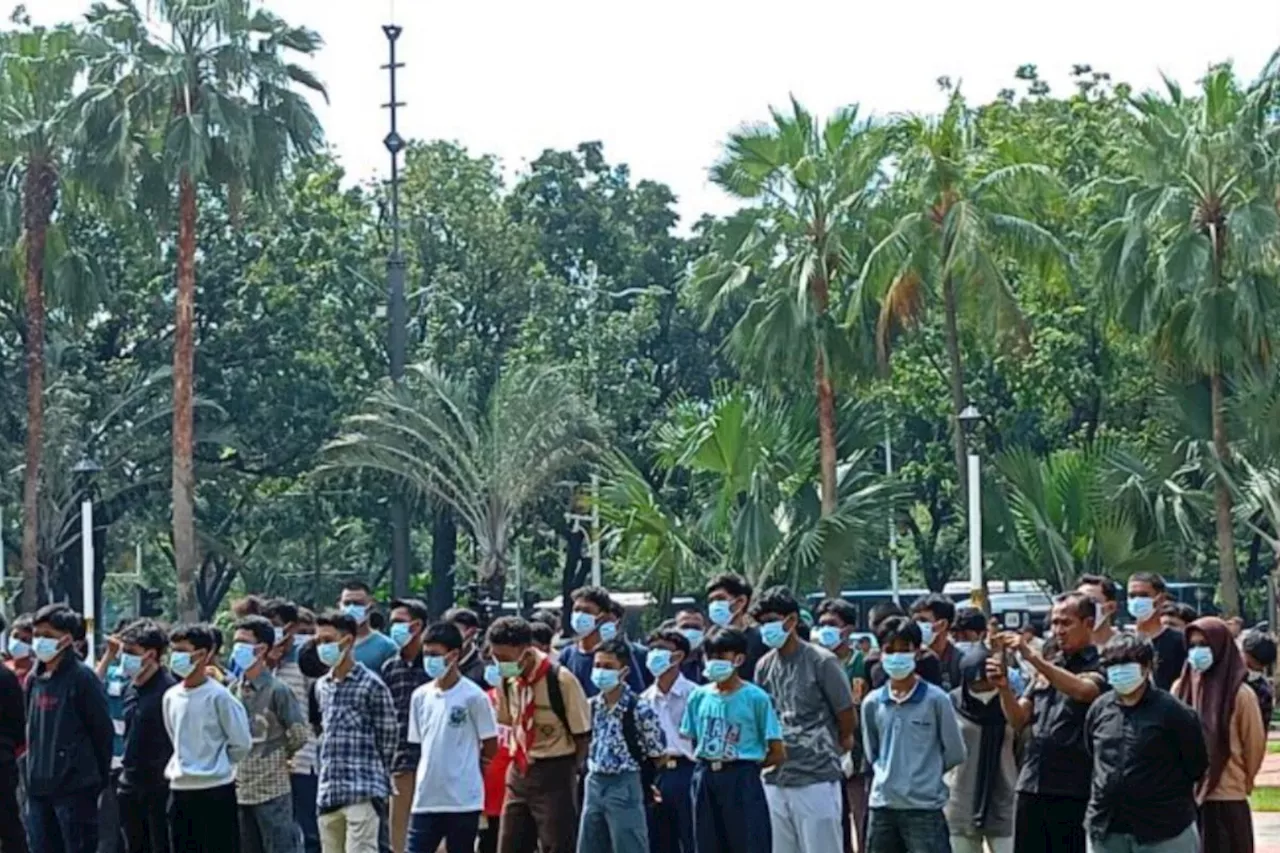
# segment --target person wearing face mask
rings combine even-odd
[[[1180,602],[1166,601],[1160,608],[1161,623],[1165,628],[1184,633],[1189,625],[1199,618],[1199,613],[1192,606]]]
[[[917,650],[915,674],[927,683],[942,686],[943,676],[941,663],[936,654],[926,647]],[[868,623],[872,631],[878,634],[880,626],[889,618],[908,615],[902,607],[892,602],[882,602],[872,606],[868,613]],[[881,664],[883,649],[875,649],[866,658],[867,674],[870,689],[874,690],[886,684],[889,679]]]
[[[390,806],[390,845],[394,853],[404,853],[414,794],[414,777],[419,764],[419,746],[409,738],[412,698],[416,690],[432,679],[424,666],[422,655],[423,633],[429,621],[426,604],[413,598],[391,602],[389,635],[399,648],[399,653],[383,664],[381,676],[390,691],[396,710],[399,727],[399,736],[391,767],[393,788]]]
[[[11,815],[10,819],[0,820],[0,851],[20,853],[27,853],[26,835],[22,820],[18,797],[19,781],[18,757],[25,744],[26,711],[23,690],[18,678],[9,667],[0,665],[0,815]],[[0,631],[3,627],[3,617],[0,615]]]
[[[1094,629],[1092,644],[1100,650],[1116,634],[1115,623],[1118,604],[1119,587],[1114,581],[1102,575],[1086,574],[1080,576],[1077,585],[1077,591],[1086,595],[1094,602],[1095,610]]]
[[[379,839],[390,791],[390,773],[399,731],[395,708],[389,688],[354,655],[360,627],[353,616],[344,612],[329,612],[317,618],[315,646],[320,662],[330,670],[316,682],[315,692],[321,718],[321,733],[318,745],[319,773],[317,807],[323,853],[373,853],[379,849]]]
[[[373,597],[367,584],[357,580],[349,580],[344,584],[339,601],[339,610],[353,619],[359,627],[353,653],[355,661],[366,667],[375,677],[379,677],[384,663],[398,654],[399,650],[395,642],[372,626],[370,620],[373,610]]]
[[[1155,658],[1154,645],[1141,633],[1122,633],[1111,639],[1100,656],[1111,691],[1098,698],[1086,713],[1085,746],[1092,759],[1092,779],[1085,821],[1091,853],[1200,853],[1200,840],[1197,825],[1196,790],[1210,763],[1199,715],[1151,681]]]
[[[33,637],[32,615],[24,614],[16,618],[6,641],[8,657],[3,663],[18,679],[20,684],[25,688],[28,677],[36,662],[31,649]]]
[[[702,652],[702,645],[706,636],[707,622],[701,611],[691,607],[685,607],[676,612],[673,626],[684,635],[689,645],[689,655],[681,662],[681,670],[684,677],[695,685],[700,685],[705,681],[702,673],[704,662]]]
[[[1241,641],[1242,654],[1246,667],[1246,684],[1256,694],[1264,730],[1269,732],[1275,703],[1275,693],[1268,674],[1274,666],[1277,654],[1275,639],[1268,633],[1255,629],[1244,634]]]
[[[708,634],[704,642],[706,683],[691,693],[680,728],[681,735],[693,742],[696,761],[692,781],[692,802],[695,824],[695,842],[697,853],[769,853],[772,849],[770,811],[760,772],[771,772],[788,760],[782,729],[773,701],[764,690],[740,677],[749,648],[744,632],[731,628],[715,627]]]
[[[1254,831],[1248,799],[1266,752],[1266,736],[1255,692],[1246,684],[1246,666],[1224,621],[1214,617],[1204,617],[1190,623],[1185,634],[1189,645],[1187,663],[1172,693],[1198,713],[1205,737],[1209,761],[1208,771],[1196,787],[1196,800],[1200,807],[1200,828],[1204,852],[1253,853]]]
[[[591,728],[590,709],[583,689],[575,675],[533,647],[530,624],[520,617],[502,617],[491,623],[486,637],[502,683],[498,705],[498,724],[511,727],[510,759],[498,844],[499,853],[531,853],[539,844],[543,853],[572,853],[576,848],[577,816],[574,806],[578,769],[586,757]]]
[[[277,641],[274,626],[263,616],[248,616],[235,625],[232,657],[239,675],[229,689],[243,704],[250,722],[253,744],[250,754],[242,759],[237,769],[237,798],[241,835],[241,853],[300,853],[302,840],[299,828],[294,821],[289,769],[290,758],[308,742],[310,733],[304,712],[288,686],[274,676],[267,662]]]
[[[1161,607],[1167,600],[1166,585],[1162,577],[1156,573],[1138,572],[1129,577],[1127,588],[1127,606],[1129,614],[1135,619],[1135,630],[1151,641],[1155,651],[1156,660],[1153,675],[1155,685],[1162,690],[1169,690],[1182,671],[1186,659],[1187,649],[1184,635],[1179,631],[1166,628],[1160,616]]]
[[[851,687],[854,702],[855,728],[860,704],[869,688],[864,654],[853,646],[852,633],[857,625],[857,609],[842,599],[827,599],[817,607],[818,627],[813,633],[812,641],[832,651],[840,661]],[[842,809],[843,825],[842,835],[845,853],[853,853],[855,838],[859,850],[865,846],[866,794],[863,754],[860,737],[854,736],[852,748],[843,761],[844,781],[844,793]]]
[[[594,663],[594,652],[597,646],[618,637],[618,623],[614,613],[614,604],[607,590],[602,587],[587,586],[574,591],[571,596],[572,606],[568,624],[576,639],[575,643],[562,649],[558,658],[559,665],[570,671],[578,680],[588,698],[599,692],[591,679]],[[636,693],[642,692],[647,685],[641,671],[644,657],[642,653],[637,660],[633,650],[627,673],[628,686]]]
[[[497,728],[495,716],[484,690],[458,671],[464,643],[457,623],[441,622],[429,625],[422,636],[422,665],[431,681],[415,690],[411,698],[407,739],[419,747],[407,849],[411,853],[435,853],[443,841],[447,853],[473,853],[484,802],[483,766],[497,753]]]
[[[842,755],[851,751],[856,729],[853,694],[843,667],[832,651],[804,641],[796,634],[801,615],[799,605],[789,588],[780,585],[763,591],[752,611],[768,651],[757,665],[756,683],[772,697],[782,723],[788,762],[766,775],[765,787],[770,813],[774,853],[825,853],[843,849],[843,780]]]
[[[170,788],[168,811],[171,849],[177,853],[239,853],[241,848],[236,795],[236,765],[248,756],[253,745],[252,731],[244,705],[210,675],[209,666],[217,643],[212,626],[197,624],[180,626],[170,631],[170,670],[182,681],[163,694],[162,711],[173,752],[164,772]]]
[[[946,781],[950,792],[945,814],[951,839],[951,853],[1011,853],[1013,846],[1015,789],[1018,772],[1015,750],[1016,733],[1008,723],[1002,709],[997,686],[989,680],[987,670],[990,653],[982,643],[964,649],[961,665],[962,684],[951,692],[951,699],[966,748],[966,760],[947,774]],[[992,661],[1002,668],[1004,662]]]
[[[274,673],[276,678],[288,686],[302,709],[309,709],[314,678],[307,675],[302,666],[301,654],[311,641],[315,632],[315,617],[313,611],[282,599],[275,599],[265,606],[264,613],[275,629],[277,644],[275,651]],[[316,742],[313,731],[307,741],[293,756],[290,762],[290,784],[294,818],[301,831],[305,853],[320,853],[319,831],[315,807],[318,781],[315,769]]]
[[[616,637],[626,642],[630,650],[631,663],[638,672],[640,685],[645,689],[652,684],[653,678],[645,664],[648,652],[648,647],[641,643],[631,641],[626,632],[626,627],[627,610],[623,603],[615,599],[611,599],[610,610],[613,625],[612,629],[605,629],[602,624],[602,636],[609,638]],[[630,669],[628,675],[629,686],[634,687],[634,679],[630,677]]]
[[[511,727],[497,724],[497,750],[494,756],[484,767],[484,803],[483,816],[477,842],[477,853],[497,853],[501,822],[506,796],[506,775],[511,762]],[[485,691],[496,721],[500,694],[503,683],[499,665],[493,661],[486,647],[481,656],[486,660],[484,676],[488,686]],[[540,621],[530,622],[533,646],[544,654],[548,653],[554,630],[550,625]],[[538,637],[540,628],[545,631],[546,647],[540,646]]]
[[[693,819],[690,798],[694,754],[692,742],[679,731],[690,695],[697,685],[683,675],[683,665],[691,650],[687,635],[673,627],[666,627],[649,636],[646,664],[655,681],[641,696],[655,711],[665,739],[665,753],[658,759],[655,786],[659,795],[648,811],[648,830],[652,853],[694,853]]]
[[[960,684],[960,652],[952,641],[950,633],[956,614],[955,604],[948,597],[935,593],[916,599],[911,608],[911,617],[921,625],[922,646],[933,652],[938,658],[941,665],[942,679],[941,687],[945,691],[949,691]]]
[[[447,609],[441,620],[454,624],[459,630],[463,638],[462,656],[458,664],[459,672],[483,690],[489,689],[484,677],[485,662],[477,643],[480,633],[480,621],[478,616],[472,609],[461,607]]]
[[[744,658],[740,675],[745,680],[754,681],[756,665],[767,649],[761,638],[759,629],[750,622],[748,614],[753,589],[750,583],[740,575],[733,573],[723,573],[710,579],[706,585],[707,613],[711,624],[720,627],[731,627],[743,633],[749,647]]]
[[[131,681],[124,694],[124,749],[117,793],[126,853],[166,853],[170,850],[168,822],[166,808],[170,790],[164,772],[174,749],[165,726],[162,697],[178,680],[162,665],[168,649],[168,638],[165,632],[152,620],[139,620],[129,625],[120,636],[120,668]]]

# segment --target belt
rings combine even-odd
[[[700,759],[698,762],[699,765],[713,772],[720,772],[724,770],[747,765],[758,766],[758,762],[743,760],[712,760]]]
[[[691,765],[693,762],[682,756],[664,756],[656,761],[657,768],[661,770],[671,770],[683,766]]]

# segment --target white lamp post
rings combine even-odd
[[[970,600],[973,605],[985,611],[986,605],[983,582],[982,524],[981,511],[981,479],[980,459],[974,447],[974,433],[981,416],[976,407],[970,402],[958,416],[960,426],[965,432],[968,451],[967,460],[967,505],[970,581],[971,589]]]
[[[86,455],[72,469],[82,489],[81,511],[83,616],[85,624],[86,660],[91,668],[96,662],[96,616],[94,531],[92,492],[93,479],[102,467]]]

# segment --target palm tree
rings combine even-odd
[[[306,98],[293,89],[294,84],[324,95],[324,88],[311,73],[290,61],[290,54],[313,56],[323,43],[316,32],[293,26],[248,0],[155,0],[156,20],[143,13],[132,0],[96,4],[89,15],[90,84],[79,100],[84,127],[83,140],[101,162],[100,175],[142,193],[142,204],[170,208],[173,186],[177,187],[177,289],[174,339],[173,528],[179,615],[193,619],[199,610],[193,576],[199,564],[194,513],[194,364],[198,187],[204,183],[225,190],[234,216],[246,189],[261,197],[271,195],[292,157],[316,152],[322,145],[322,129]]]
[[[857,107],[842,109],[822,124],[793,99],[790,114],[774,109],[771,124],[748,128],[730,136],[723,159],[712,168],[712,180],[734,196],[758,203],[736,216],[723,229],[711,251],[694,267],[693,280],[708,314],[708,323],[721,310],[742,310],[729,339],[743,357],[787,382],[804,373],[812,374],[817,404],[822,514],[834,513],[838,504],[836,384],[854,361],[845,335],[832,318],[855,287],[857,248],[873,201],[882,183],[883,135],[858,115]],[[837,594],[841,586],[838,566],[830,566],[823,583],[830,594]]]
[[[851,303],[848,320],[855,329],[870,327],[870,314],[876,310],[875,337],[881,364],[888,362],[893,337],[904,328],[920,323],[926,310],[941,307],[952,405],[953,451],[963,495],[967,490],[966,471],[967,441],[958,419],[967,402],[961,340],[961,321],[983,324],[993,334],[1011,332],[1022,341],[1028,334],[1004,260],[1008,258],[1044,274],[1067,258],[1065,251],[1052,233],[1020,214],[1029,201],[1046,197],[1058,181],[1047,167],[1029,163],[999,164],[979,145],[970,113],[959,91],[954,91],[944,113],[938,118],[906,117],[893,130],[902,147],[897,170],[910,195],[906,210],[894,223],[888,235],[869,253],[861,273],[865,286],[861,298]]]
[[[49,29],[38,27],[5,34],[1,51],[3,58],[0,74],[0,166],[21,171],[21,204],[24,283],[27,403],[27,424],[23,495],[22,575],[22,608],[31,611],[37,605],[39,568],[39,500],[44,424],[45,283],[50,229],[58,199],[60,171],[68,138],[67,112],[80,66],[75,53],[75,32],[68,26]]]
[[[563,475],[595,453],[599,436],[594,413],[564,372],[559,369],[535,366],[515,367],[501,374],[482,409],[474,382],[453,379],[427,363],[409,367],[403,385],[385,384],[369,397],[361,412],[346,419],[344,433],[324,448],[325,469],[364,469],[387,473],[417,493],[452,510],[473,539],[478,549],[478,578],[500,594],[510,560],[509,549],[524,511]]]
[[[1232,492],[1227,472],[1232,462],[1231,437],[1225,408],[1232,371],[1264,359],[1270,348],[1266,313],[1279,294],[1273,264],[1280,224],[1276,209],[1276,136],[1270,120],[1273,89],[1271,82],[1241,89],[1229,65],[1210,70],[1197,97],[1187,97],[1172,81],[1167,81],[1167,98],[1150,93],[1136,101],[1139,134],[1130,151],[1133,175],[1121,189],[1127,193],[1123,215],[1102,227],[1097,235],[1106,296],[1117,317],[1130,328],[1151,334],[1154,353],[1161,363],[1186,379],[1202,381],[1209,386],[1212,443],[1217,465],[1224,475],[1214,477],[1215,525],[1224,612],[1235,615],[1239,609]]]

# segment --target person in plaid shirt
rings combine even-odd
[[[427,607],[418,599],[392,601],[390,635],[400,652],[382,665],[381,676],[390,691],[397,715],[399,731],[395,753],[391,763],[392,782],[390,842],[394,853],[404,853],[414,793],[414,781],[420,753],[420,745],[409,741],[410,702],[414,691],[430,680],[423,667],[422,654],[422,634],[428,618]]]
[[[244,704],[251,728],[253,745],[249,756],[242,760],[238,768],[237,796],[242,853],[301,853],[301,833],[294,819],[289,769],[289,760],[308,741],[310,732],[302,709],[290,688],[274,676],[267,665],[267,657],[276,642],[273,625],[263,616],[250,616],[241,620],[235,628],[232,658],[239,675],[229,689]]]
[[[320,661],[331,670],[314,685],[322,729],[318,745],[319,777],[317,804],[323,853],[377,853],[381,812],[390,793],[390,773],[399,731],[395,708],[389,689],[376,675],[353,659],[358,626],[354,618],[344,613],[329,612],[317,618],[316,648]]]

